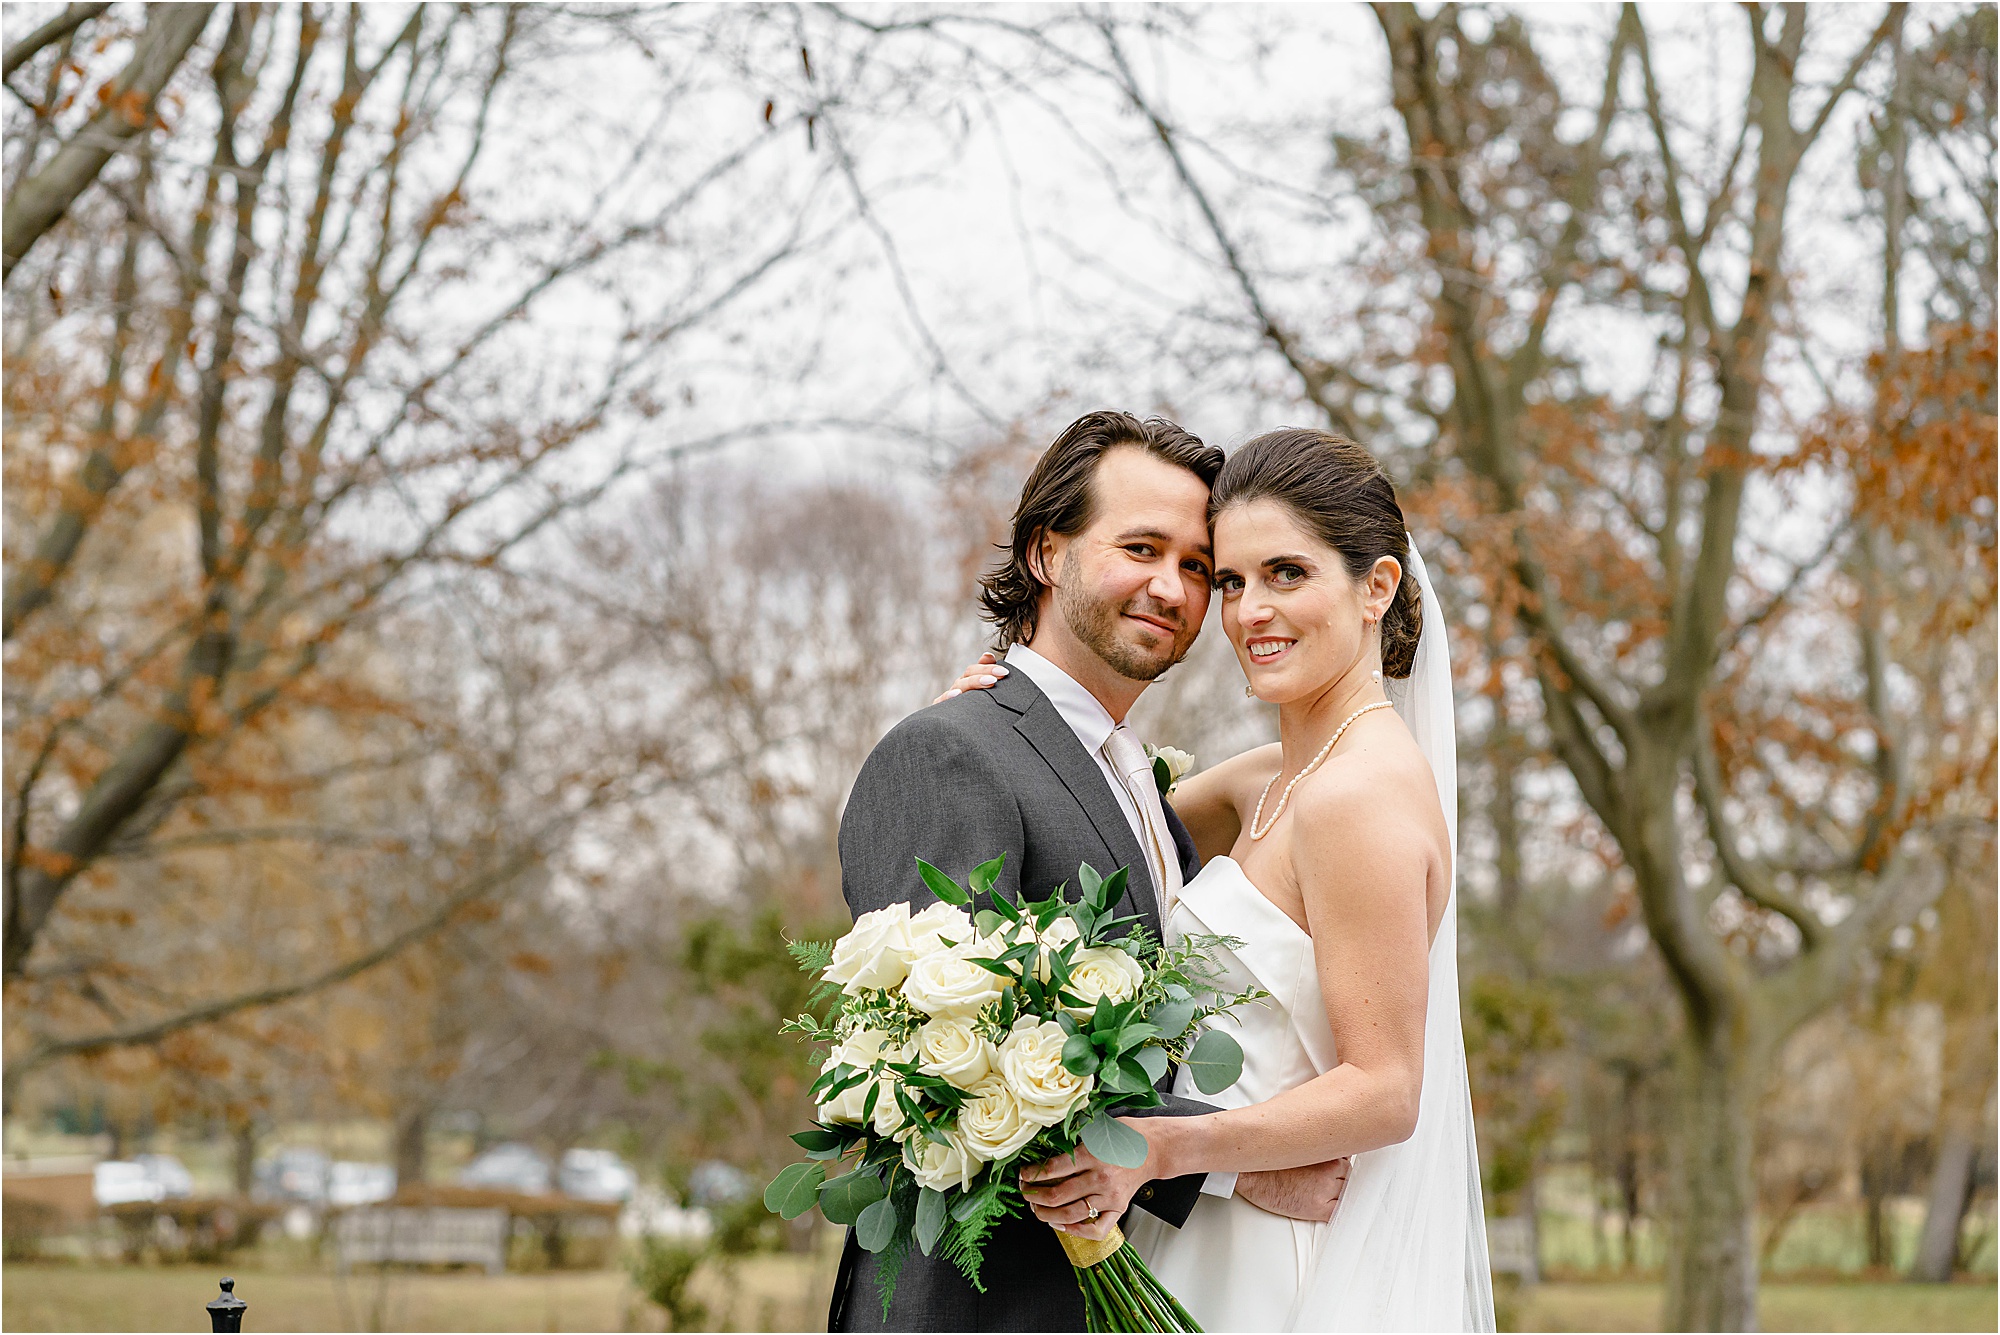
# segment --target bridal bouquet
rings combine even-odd
[[[766,1190],[766,1205],[789,1220],[816,1206],[832,1223],[854,1226],[858,1245],[876,1254],[885,1317],[909,1247],[949,1260],[979,1289],[983,1244],[999,1221],[1025,1208],[1018,1169],[1084,1147],[1105,1163],[1134,1168],[1146,1161],[1146,1139],[1117,1121],[1113,1113],[1160,1105],[1155,1087],[1174,1062],[1186,1063],[1198,1088],[1213,1095],[1240,1077],[1243,1054],[1233,1038],[1199,1023],[1265,994],[1220,994],[1210,983],[1218,971],[1205,953],[1223,940],[1196,936],[1167,946],[1141,931],[1113,938],[1137,919],[1114,913],[1127,876],[1079,868],[1080,900],[1068,903],[1060,886],[1047,899],[1015,903],[992,889],[1004,862],[996,858],[972,871],[969,890],[921,859],[917,870],[938,901],[915,914],[903,903],[862,915],[838,942],[794,942],[794,958],[825,981],[814,1002],[832,1000],[827,1021],[804,1014],[784,1026],[828,1047],[816,1085],[817,1124],[791,1137],[812,1157],[783,1170]],[[1101,1243],[1058,1232],[1084,1293],[1091,1330],[1191,1331],[1199,1328],[1116,1230]],[[974,895],[989,895],[992,907],[968,913]]]

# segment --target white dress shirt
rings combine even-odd
[[[1142,850],[1148,846],[1149,838],[1144,821],[1127,786],[1105,753],[1105,742],[1118,725],[1097,697],[1051,661],[1024,645],[1016,644],[1008,649],[1004,659],[1009,669],[1024,672],[1050,701],[1086,751],[1095,760]],[[1226,1198],[1233,1194],[1236,1173],[1210,1173],[1205,1177],[1202,1192]],[[1164,856],[1178,858],[1177,848],[1163,849]],[[1159,893],[1154,872],[1156,903]]]

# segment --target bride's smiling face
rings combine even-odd
[[[1382,556],[1363,580],[1351,578],[1340,553],[1317,538],[1288,505],[1268,498],[1227,506],[1214,520],[1214,546],[1223,625],[1256,696],[1269,703],[1283,704],[1309,697],[1358,673],[1364,678],[1380,667],[1380,636],[1375,628],[1393,598],[1401,570],[1393,557]]]

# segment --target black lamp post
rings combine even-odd
[[[234,1278],[222,1278],[221,1283],[221,1296],[205,1305],[211,1321],[211,1332],[241,1332],[243,1315],[247,1306],[246,1302],[234,1295]]]

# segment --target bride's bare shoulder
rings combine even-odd
[[[1362,828],[1372,833],[1393,832],[1398,839],[1420,832],[1444,841],[1448,836],[1434,776],[1419,747],[1399,724],[1382,730],[1348,753],[1333,758],[1302,784],[1293,799],[1298,809],[1300,830],[1325,833],[1339,840],[1351,840]]]

